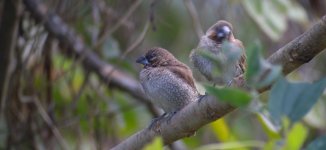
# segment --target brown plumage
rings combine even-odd
[[[244,73],[245,69],[246,59],[245,50],[241,41],[237,39],[234,38],[232,25],[228,22],[223,20],[220,20],[215,24],[208,29],[205,35],[201,37],[200,41],[196,49],[193,49],[190,55],[190,59],[195,68],[203,75],[205,76],[207,80],[212,81],[215,83],[220,84],[225,84],[225,81],[221,78],[223,77],[217,77],[213,75],[214,64],[207,58],[203,57],[199,52],[204,51],[208,52],[217,57],[221,54],[222,44],[225,40],[226,41],[240,49],[241,49],[242,52],[241,56],[237,62],[234,66],[234,70],[232,74],[233,77],[237,77],[242,74]]]
[[[162,48],[151,48],[145,55],[138,58],[136,62],[144,65],[144,66],[140,73],[140,81],[145,93],[151,100],[154,104],[162,108],[166,113],[175,112],[182,108],[191,102],[196,101],[199,95],[195,86],[194,81],[191,70],[184,64],[176,59],[171,53],[166,50]]]

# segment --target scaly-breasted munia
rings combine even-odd
[[[226,67],[235,67],[230,74],[232,76],[231,79],[240,75],[244,73],[246,57],[244,48],[241,41],[235,38],[232,32],[233,29],[231,24],[228,21],[220,20],[215,24],[208,29],[205,35],[202,36],[198,45],[196,49],[193,49],[190,55],[190,60],[195,68],[203,75],[205,76],[207,80],[212,81],[217,84],[226,84],[226,81],[220,76],[215,76],[213,72],[215,65],[209,58],[205,57],[200,53],[205,52],[216,57],[222,56],[222,46],[223,42],[227,42],[235,47],[240,50],[240,57],[236,61],[236,62]],[[226,60],[221,60],[224,61]]]
[[[150,49],[145,55],[138,58],[136,62],[144,65],[144,66],[140,73],[140,81],[145,93],[151,100],[154,105],[158,106],[163,109],[167,113],[171,113],[173,114],[191,102],[196,101],[199,96],[199,94],[195,86],[194,80],[191,71],[188,66],[179,61],[168,51],[162,48],[155,47]]]

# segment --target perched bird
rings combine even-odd
[[[199,94],[195,86],[194,81],[191,70],[184,64],[176,59],[171,53],[164,49],[155,47],[150,49],[145,55],[138,58],[136,62],[144,65],[144,66],[140,73],[140,81],[145,93],[151,100],[153,104],[158,106],[163,109],[167,113],[171,113],[173,114],[191,102],[196,101],[199,96]]]
[[[233,70],[228,75],[231,80],[233,77],[237,77],[245,72],[245,65],[246,57],[244,48],[241,41],[235,38],[232,32],[233,29],[232,26],[228,21],[220,20],[215,24],[208,29],[205,35],[202,36],[198,45],[196,49],[193,49],[189,56],[191,61],[193,65],[201,74],[205,76],[206,79],[215,83],[216,84],[227,84],[223,76],[218,76],[214,75],[214,70],[216,66],[209,58],[204,57],[201,53],[205,52],[206,54],[212,55],[216,58],[222,58],[224,57],[219,57],[224,54],[222,54],[222,45],[224,42],[228,42],[228,44],[232,45],[230,50],[238,49],[240,54],[236,61],[230,64],[226,63],[225,64],[227,68]],[[225,62],[227,58],[221,59],[221,61]]]

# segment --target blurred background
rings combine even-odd
[[[2,102],[2,111],[0,123],[0,149],[61,149],[65,147],[69,149],[107,149],[117,144],[129,136],[148,126],[154,116],[153,112],[143,103],[126,91],[109,86],[91,70],[84,69],[79,57],[66,57],[65,51],[66,47],[59,45],[57,40],[49,35],[41,22],[35,21],[29,12],[22,6],[22,14],[19,20],[15,49],[11,57],[10,64],[17,65],[6,79],[9,84],[5,92],[10,99],[6,103]],[[252,0],[185,0],[179,1],[165,0],[42,0],[48,10],[60,16],[63,21],[83,39],[84,44],[88,47],[104,61],[138,81],[138,74],[141,68],[134,61],[151,47],[162,47],[167,49],[183,62],[189,65],[188,56],[191,50],[197,46],[199,35],[203,33],[218,20],[227,20],[233,24],[235,37],[241,40],[248,51],[255,45],[260,46],[266,58],[274,52],[307,30],[326,13],[326,0],[274,0],[270,1]],[[193,149],[207,144],[234,141],[251,141],[268,142],[271,137],[261,120],[256,114],[244,109],[238,109],[225,117],[202,128],[192,137],[182,139],[179,143],[168,148],[172,149],[184,148]],[[306,143],[326,132],[326,96],[324,95],[303,121],[309,132]],[[289,75],[289,79],[296,81],[314,81],[326,75],[326,69],[325,65],[326,53],[324,52],[310,62]],[[4,16],[6,12],[5,6],[6,0],[1,0],[0,5],[0,15]],[[200,76],[195,75],[199,85],[203,81]],[[6,20],[1,17],[0,23],[5,24]],[[267,97],[265,92],[261,97],[263,101]],[[5,73],[4,69],[0,67],[0,73]]]

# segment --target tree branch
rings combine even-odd
[[[152,140],[156,136],[162,136],[165,145],[185,137],[192,135],[197,130],[203,126],[220,118],[227,114],[236,108],[219,101],[215,97],[209,96],[204,96],[199,103],[196,102],[188,105],[173,116],[169,122],[163,120],[161,123],[154,131],[146,128],[131,136],[113,148],[113,150],[128,149],[140,149]],[[315,57],[315,56],[326,48],[326,15],[319,22],[306,32],[279,50],[267,59],[272,63],[283,65],[283,70],[284,74],[288,74],[303,64],[308,62]],[[244,87],[243,78],[238,78],[236,82],[239,87]],[[263,90],[259,92],[267,91],[267,87]]]
[[[0,73],[0,94],[1,108],[0,106],[1,111],[3,111],[6,100],[6,94],[7,92],[6,87],[8,86],[8,82],[7,78],[9,70],[8,71],[8,67],[10,64],[10,52],[14,50],[16,43],[16,39],[18,31],[19,18],[21,14],[21,2],[18,0],[7,0],[3,2],[3,11],[1,14],[0,35]]]
[[[323,16],[321,20],[306,32],[287,44],[272,55],[268,58],[268,61],[274,64],[279,64],[283,66],[283,74],[287,74],[291,72],[303,64],[309,62],[315,56],[319,53],[326,48],[326,15],[324,16]]]
[[[184,0],[184,4],[186,7],[188,11],[190,16],[191,16],[194,29],[197,35],[198,39],[200,39],[200,37],[204,35],[204,33],[202,29],[202,26],[201,26],[199,17],[196,9],[194,5],[192,0]]]
[[[108,86],[117,88],[127,92],[138,100],[142,103],[151,111],[154,116],[158,116],[158,111],[153,107],[148,98],[144,95],[141,87],[139,83],[134,79],[130,76],[116,69],[111,65],[101,60],[90,48],[86,46],[81,38],[61,20],[61,18],[54,13],[48,12],[47,7],[38,0],[23,0],[24,4],[28,11],[30,11],[33,17],[37,20],[43,23],[46,29],[52,36],[58,40],[61,46],[67,47],[67,51],[64,53],[66,56],[70,56],[74,55],[82,60],[83,67],[92,71],[96,73]]]

